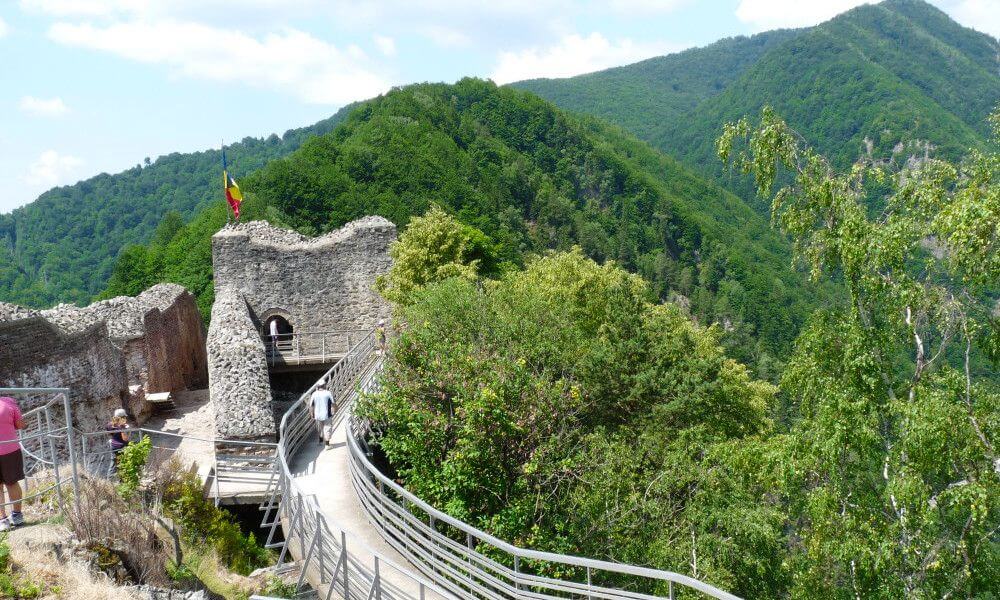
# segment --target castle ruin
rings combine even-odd
[[[254,440],[273,439],[276,433],[267,358],[267,324],[272,320],[281,320],[283,336],[299,345],[332,332],[371,331],[379,320],[389,317],[389,305],[374,289],[375,277],[386,272],[390,265],[389,248],[396,237],[396,226],[382,217],[363,217],[323,236],[312,238],[259,221],[227,225],[212,238],[214,279],[216,297],[208,337],[209,386],[216,413],[216,437]]]
[[[151,414],[151,406],[145,399],[146,393],[175,392],[186,388],[203,386],[207,381],[207,362],[202,321],[193,297],[184,287],[174,284],[159,284],[134,297],[118,297],[83,307],[64,305],[45,310],[34,310],[0,302],[0,387],[69,387],[72,391],[77,426],[88,430],[99,429],[114,409],[124,407],[137,422],[142,423]],[[21,409],[27,410],[33,407],[30,399]]]

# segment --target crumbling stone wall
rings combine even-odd
[[[127,393],[124,361],[122,353],[112,345],[104,322],[93,323],[83,328],[65,330],[40,316],[30,316],[16,320],[0,321],[0,387],[70,387],[74,411],[74,420],[78,427],[88,430],[100,428],[106,423],[114,409],[120,407]],[[26,412],[51,398],[21,398],[21,409]]]
[[[251,318],[247,304],[240,292],[233,288],[217,288],[207,340],[209,385],[211,397],[216,410],[216,434],[220,438],[273,441],[277,430],[271,407],[271,394],[264,344]]]
[[[311,238],[258,221],[227,226],[213,237],[213,263],[216,288],[230,287],[241,291],[246,299],[258,328],[267,312],[279,311],[287,317],[296,332],[373,329],[378,320],[389,316],[389,305],[373,288],[377,276],[386,272],[390,266],[389,247],[396,238],[396,227],[385,218],[369,216],[354,221],[335,231],[320,237]]]
[[[97,426],[106,421],[114,408],[125,407],[140,424],[149,416],[150,406],[145,401],[146,392],[177,391],[186,387],[204,386],[207,382],[207,360],[204,347],[204,328],[193,296],[183,286],[160,283],[136,297],[119,297],[82,307],[62,305],[41,312],[3,303],[0,308],[0,383],[14,387],[70,387],[73,395],[79,427],[92,428],[88,415],[97,415]]]

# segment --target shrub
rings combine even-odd
[[[286,598],[290,599],[295,597],[298,591],[296,584],[286,582],[279,578],[273,576],[268,578],[267,582],[260,592],[261,595],[279,598]]]
[[[217,507],[203,496],[201,481],[194,472],[175,472],[175,476],[162,483],[164,513],[178,524],[183,538],[188,544],[201,544],[208,542],[216,551],[220,559],[227,568],[245,575],[257,568],[267,566],[270,562],[269,552],[258,544],[253,534],[244,534],[229,513]]]
[[[130,577],[137,583],[161,584],[168,581],[166,570],[165,547],[157,532],[157,526],[150,513],[141,503],[131,502],[123,498],[111,484],[98,480],[83,480],[78,488],[79,509],[68,511],[67,520],[70,528],[82,543],[104,556],[118,558]]]
[[[118,491],[125,498],[131,497],[139,487],[141,476],[152,448],[152,443],[150,437],[145,437],[140,441],[126,446],[119,455],[117,468],[119,479]]]

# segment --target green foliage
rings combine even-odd
[[[376,289],[387,299],[396,304],[409,304],[415,294],[429,284],[453,277],[457,277],[474,282],[479,275],[480,259],[474,258],[477,241],[485,240],[485,235],[474,228],[462,224],[436,205],[432,206],[423,217],[413,217],[408,227],[389,250],[393,263],[388,273],[378,278]]]
[[[43,589],[39,584],[26,581],[15,573],[10,557],[10,548],[8,539],[6,534],[0,536],[0,596],[13,600],[26,600],[41,597]]]
[[[719,330],[696,326],[674,305],[652,303],[648,283],[613,264],[598,265],[576,249],[531,261],[523,272],[512,272],[481,287],[456,277],[425,288],[410,306],[396,308],[407,327],[396,342],[381,393],[363,399],[356,411],[373,422],[377,441],[409,489],[427,501],[468,522],[523,546],[684,571],[696,554],[697,575],[750,596],[773,597],[783,586],[781,511],[766,496],[767,487],[741,471],[760,474],[774,469],[767,440],[775,392],[774,386],[752,379],[746,368],[726,357],[719,343]],[[541,573],[567,575],[541,562],[520,567]],[[615,585],[633,585],[633,581],[603,581]]]
[[[196,575],[187,564],[183,563],[178,565],[173,563],[168,563],[166,567],[167,574],[172,581],[178,584],[182,587],[193,587],[198,585],[199,581]]]
[[[258,544],[253,534],[243,534],[238,525],[229,514],[204,497],[200,481],[196,473],[186,472],[167,484],[163,494],[164,513],[178,524],[183,540],[188,544],[202,546],[206,543],[215,549],[220,561],[231,570],[246,576],[255,569],[270,565],[270,556],[267,550]]]
[[[119,478],[118,491],[121,496],[126,499],[133,495],[139,487],[142,474],[152,448],[152,441],[150,437],[145,437],[138,442],[129,444],[118,454],[117,474]]]
[[[150,242],[162,245],[160,226],[164,233],[205,210],[225,208],[221,182],[221,155],[219,149],[192,153],[175,153],[162,156],[146,166],[139,165],[115,175],[101,174],[73,185],[55,188],[44,193],[34,202],[0,217],[0,300],[36,307],[50,306],[59,302],[87,303],[103,290],[112,276],[119,254],[135,245]],[[282,137],[248,138],[227,146],[226,151],[230,166],[238,178],[245,177],[268,162],[296,150],[308,136],[329,132],[352,108],[346,107],[335,115],[308,127],[288,131]]]
[[[286,598],[290,599],[295,598],[298,591],[296,584],[292,583],[287,583],[277,577],[272,576],[268,578],[267,582],[260,592],[261,595],[279,598]]]
[[[275,161],[246,180],[246,219],[264,219],[308,233],[321,233],[368,214],[386,216],[404,230],[412,218],[437,205],[463,225],[465,261],[477,261],[479,274],[488,276],[523,263],[532,255],[579,246],[598,262],[612,260],[652,281],[652,293],[661,298],[678,298],[701,323],[720,322],[726,332],[724,343],[737,357],[773,375],[776,357],[784,355],[809,311],[828,291],[808,289],[801,274],[792,271],[789,245],[738,198],[709,183],[620,130],[595,121],[571,117],[532,95],[469,78],[454,85],[416,85],[394,91],[359,106],[343,124],[328,134],[311,138],[296,153]],[[200,214],[163,246],[149,246],[145,257],[128,255],[107,294],[129,293],[149,282],[147,264],[159,270],[154,280],[178,282],[194,291],[205,315],[212,299],[210,237],[225,221],[225,207],[220,205]]]
[[[791,125],[838,168],[847,168],[869,143],[875,156],[890,156],[898,164],[911,156],[922,157],[929,141],[935,155],[956,161],[970,147],[983,147],[987,137],[986,117],[1000,95],[1000,44],[990,36],[960,26],[935,7],[917,0],[888,0],[879,4],[861,6],[813,28],[776,31],[724,40],[711,45],[622,67],[566,79],[526,81],[515,85],[534,92],[567,109],[596,115],[621,125],[653,145],[723,183],[765,212],[767,205],[754,199],[753,189],[744,179],[729,177],[712,157],[719,124],[758,111],[765,104],[773,106]]]
[[[817,313],[801,335],[782,379],[782,389],[794,399],[796,411],[786,458],[790,467],[783,487],[801,548],[792,555],[794,596],[814,598],[992,596],[1000,579],[996,533],[1000,525],[1000,456],[996,453],[1000,392],[995,371],[976,351],[994,357],[998,332],[994,306],[1000,275],[996,249],[1000,207],[1000,154],[974,151],[957,166],[933,159],[895,173],[883,161],[863,160],[839,174],[821,154],[806,146],[775,112],[766,107],[758,124],[745,119],[726,125],[718,144],[719,155],[745,173],[752,173],[762,195],[776,182],[778,164],[794,175],[794,182],[777,190],[772,205],[774,220],[793,238],[798,255],[810,265],[814,277],[842,276],[851,301],[833,310]],[[880,194],[881,213],[871,216],[868,201]]]

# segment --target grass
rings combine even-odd
[[[33,599],[41,596],[43,588],[35,583],[24,581],[22,576],[15,572],[14,566],[10,556],[10,547],[8,541],[8,535],[0,535],[0,597],[7,599]]]
[[[204,552],[187,544],[183,544],[183,562],[179,569],[175,567],[171,569],[171,575],[179,584],[198,582],[213,594],[220,596],[226,600],[247,600],[252,592],[245,582],[242,586],[240,581],[241,577],[232,573],[221,563],[215,550]]]

